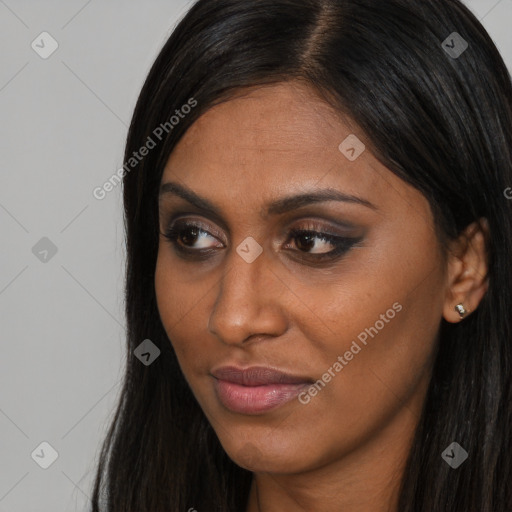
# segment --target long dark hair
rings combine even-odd
[[[182,512],[193,508],[199,511],[243,512],[246,507],[252,474],[229,459],[183,377],[157,311],[154,282],[159,235],[158,192],[164,166],[180,138],[203,112],[246,87],[292,80],[302,80],[321,95],[330,105],[356,122],[368,139],[364,141],[382,164],[423,193],[431,205],[440,239],[453,240],[471,223],[486,217],[488,224],[488,290],[477,310],[461,323],[449,324],[443,320],[432,378],[404,476],[399,503],[399,512],[503,512],[512,510],[512,216],[512,203],[503,192],[512,185],[512,80],[493,41],[471,12],[458,0],[200,0],[194,4],[166,42],[149,73],[137,103],[129,131],[125,155],[126,162],[151,138],[156,146],[138,163],[126,168],[123,182],[127,244],[126,296],[127,340],[127,365],[120,401],[102,449],[93,494],[93,512]],[[454,471],[440,455],[455,440],[469,453],[469,460]],[[132,353],[144,339],[150,339],[161,351],[159,359],[145,367]],[[456,31],[469,45],[461,55],[448,54]],[[183,105],[196,104],[175,122],[169,121]]]

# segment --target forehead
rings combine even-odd
[[[315,188],[334,187],[345,193],[361,196],[384,209],[396,205],[396,193],[402,198],[402,205],[417,201],[417,192],[383,166],[367,149],[354,161],[350,161],[339,149],[340,144],[351,135],[365,142],[366,137],[349,118],[336,112],[304,84],[287,82],[249,90],[206,111],[189,129],[174,150],[165,168],[162,181],[179,181],[202,196],[210,198],[228,209],[232,205],[232,213],[236,215],[236,206],[242,201],[259,212],[262,204],[286,194],[302,192]]]
[[[343,133],[351,134],[351,129],[342,122],[340,116],[316,96],[312,90],[302,84],[294,82],[287,82],[259,88],[253,88],[239,93],[229,100],[210,109],[193,124],[175,150],[175,155],[192,148],[196,150],[200,148],[201,152],[193,151],[193,158],[200,160],[205,152],[215,153],[226,163],[251,153],[262,161],[268,156],[271,159],[279,159],[279,154],[286,153],[285,158],[299,160],[308,155],[315,157],[329,148],[332,157],[342,139]],[[192,156],[188,150],[188,159]]]

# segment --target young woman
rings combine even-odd
[[[512,148],[512,87],[509,73],[489,35],[459,0],[198,0],[176,28],[156,60],[143,87],[128,134],[123,175],[127,245],[126,311],[128,330],[128,359],[122,397],[102,451],[93,497],[93,512],[273,512],[277,511],[410,512],[504,512],[512,510],[512,329]]]

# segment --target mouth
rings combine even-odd
[[[232,366],[226,366],[214,370],[211,374],[214,378],[214,388],[219,401],[230,411],[242,414],[257,415],[278,408],[299,395],[302,390],[310,386],[315,381],[306,377],[293,375],[266,367],[253,367],[242,369]]]

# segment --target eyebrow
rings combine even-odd
[[[367,200],[356,196],[343,193],[335,189],[327,188],[299,194],[283,197],[266,204],[262,211],[261,215],[263,218],[274,215],[279,215],[312,204],[329,201],[334,201],[358,204],[374,210],[379,210],[376,206]],[[200,196],[187,187],[174,182],[166,182],[160,187],[159,198],[168,194],[177,196],[185,200],[198,208],[219,218],[222,218],[222,213],[220,208],[206,198]]]

